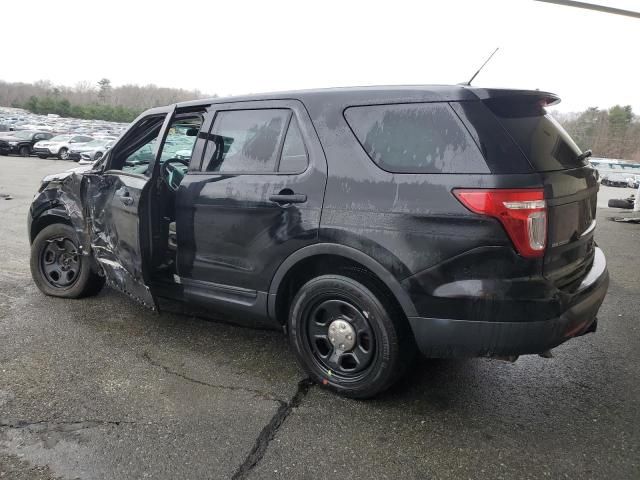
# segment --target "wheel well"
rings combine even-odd
[[[50,225],[58,223],[64,224],[72,226],[71,220],[57,215],[43,215],[34,220],[31,226],[30,235],[30,243],[32,243],[38,234],[42,230]]]
[[[358,280],[377,294],[383,295],[392,308],[404,316],[403,310],[395,296],[383,281],[373,272],[363,265],[346,257],[330,254],[320,254],[303,259],[295,264],[285,275],[277,290],[275,306],[276,319],[282,325],[286,325],[291,302],[300,288],[308,281],[318,276],[326,274],[340,274]]]

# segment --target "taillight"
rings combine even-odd
[[[467,208],[475,213],[496,218],[501,222],[519,254],[525,257],[538,257],[543,255],[546,245],[547,215],[543,191],[539,189],[456,189],[452,192]]]

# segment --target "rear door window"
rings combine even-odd
[[[256,173],[275,172],[285,130],[287,126],[291,112],[286,109],[257,109],[255,110],[237,110],[221,111],[217,113],[210,133],[205,157],[204,170],[210,172],[237,173]]]
[[[415,103],[413,104],[394,104],[351,107],[345,110],[345,118],[369,157],[379,166],[385,170],[398,173],[490,173],[488,168],[472,137],[447,103]]]
[[[581,153],[579,148],[559,123],[539,104],[530,100],[504,99],[495,99],[485,100],[486,104],[496,116],[505,129],[518,145],[530,162],[535,170],[541,172],[578,168],[587,165],[586,160],[578,160]]]

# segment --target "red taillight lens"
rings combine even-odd
[[[519,254],[525,257],[538,257],[543,255],[546,245],[547,215],[543,191],[536,189],[456,189],[452,192],[467,208],[475,213],[495,217],[501,222]]]

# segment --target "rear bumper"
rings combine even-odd
[[[597,322],[596,317],[608,289],[609,276],[604,255],[600,249],[596,248],[593,266],[567,304],[565,310],[557,317],[544,320],[536,320],[536,311],[530,311],[528,317],[511,322],[497,322],[478,320],[468,320],[415,317],[409,318],[416,342],[421,352],[427,357],[456,357],[498,355],[503,356],[542,353],[572,338],[595,330]]]

